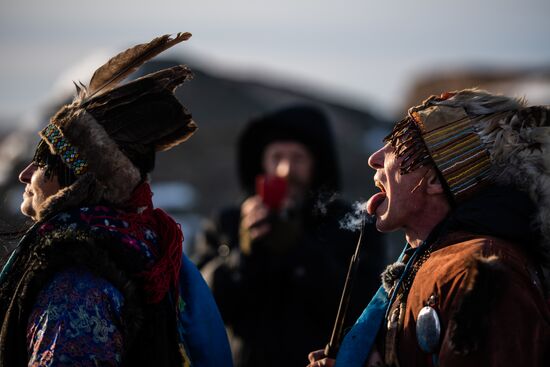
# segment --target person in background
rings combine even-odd
[[[277,366],[283,358],[287,366],[300,366],[306,363],[306,353],[319,343],[328,343],[349,261],[354,252],[358,234],[341,228],[339,223],[351,209],[345,202],[333,197],[340,188],[338,166],[334,142],[328,119],[319,109],[305,105],[295,105],[275,111],[251,121],[242,133],[238,145],[239,176],[247,198],[239,206],[223,210],[211,228],[205,232],[206,241],[198,244],[199,256],[195,258],[213,293],[229,332],[235,365],[239,367],[258,366]],[[375,269],[380,261],[380,237],[371,225],[365,229],[369,250],[367,263],[362,268],[356,282],[362,292],[353,295],[349,321],[353,321],[360,311],[360,305],[374,292],[380,269]],[[333,295],[328,301],[317,302],[320,293]]]
[[[197,128],[191,116],[174,95],[175,88],[191,77],[191,71],[184,64],[162,70],[123,85],[119,83],[146,61],[168,48],[189,38],[189,32],[173,36],[165,35],[120,53],[95,72],[88,86],[77,85],[78,95],[72,103],[61,108],[40,133],[40,140],[32,162],[18,175],[25,188],[20,211],[34,221],[7,262],[0,275],[0,366],[232,366],[230,351],[223,323],[209,289],[196,268],[182,253],[183,235],[179,225],[162,210],[153,208],[148,178],[154,167],[156,152],[166,150],[188,139]]]
[[[527,107],[525,101],[474,89],[469,89],[431,97],[418,106],[409,109],[408,116],[396,124],[383,147],[369,157],[369,165],[375,170],[374,183],[381,190],[369,199],[367,207],[369,213],[376,216],[376,228],[384,233],[404,228],[407,244],[399,260],[387,268],[382,277],[383,284],[345,339],[335,360],[328,358],[319,350],[309,355],[310,366],[402,366],[548,366],[550,362],[550,316],[548,285],[544,276],[548,274],[550,242],[550,108],[546,106]]]

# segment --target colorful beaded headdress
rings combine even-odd
[[[454,199],[459,202],[486,186],[490,181],[491,162],[488,147],[484,144],[476,131],[477,117],[468,115],[463,107],[448,106],[441,103],[456,95],[452,93],[446,93],[441,96],[433,96],[423,102],[423,104],[409,109],[407,117],[396,125],[392,132],[385,140],[394,146],[398,157],[404,156],[400,169],[402,174],[407,173],[417,168],[431,163],[437,168]]]
[[[418,106],[409,109],[408,116],[397,124],[385,140],[394,147],[397,156],[402,157],[401,173],[405,174],[424,165],[431,165],[437,169],[457,204],[478,193],[490,184],[510,185],[529,194],[533,202],[537,204],[539,211],[536,227],[540,228],[544,238],[550,239],[550,106],[538,106],[526,107],[525,101],[474,89],[468,89],[431,97]]]
[[[117,55],[95,71],[88,86],[76,85],[78,94],[72,103],[61,108],[40,133],[41,139],[34,158],[40,165],[44,155],[53,155],[58,162],[67,168],[74,182],[47,201],[44,205],[49,207],[51,203],[65,201],[73,204],[84,201],[90,204],[97,202],[124,203],[138,184],[153,167],[155,152],[167,150],[189,138],[197,128],[190,114],[174,95],[175,88],[192,77],[191,71],[183,64],[149,74],[129,83],[120,85],[122,81],[147,61],[167,49],[191,37],[191,33],[181,33],[173,37],[166,35],[154,39],[149,43],[137,45]]]

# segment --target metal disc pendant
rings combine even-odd
[[[416,323],[416,329],[417,339],[420,349],[424,352],[432,354],[438,350],[441,332],[440,319],[435,309],[429,306],[425,306],[419,312]]]

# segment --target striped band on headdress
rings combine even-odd
[[[457,201],[461,201],[489,183],[491,167],[490,155],[475,130],[473,122],[461,107],[451,107],[440,105],[412,111],[409,113],[416,123],[426,147],[435,165],[445,180],[452,195]]]
[[[439,97],[432,97],[425,101],[422,105],[409,109],[408,117],[396,124],[392,132],[384,139],[395,148],[397,157],[403,157],[400,169],[402,174],[410,172],[422,166],[432,164],[436,167],[456,202],[460,202],[486,186],[491,182],[491,165],[490,154],[482,142],[475,129],[475,121],[471,119],[462,107],[453,107],[431,103],[443,100],[451,95]]]

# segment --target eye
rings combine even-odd
[[[47,164],[45,162],[41,161],[39,161],[35,160],[31,163],[38,168],[42,169],[46,168]]]

